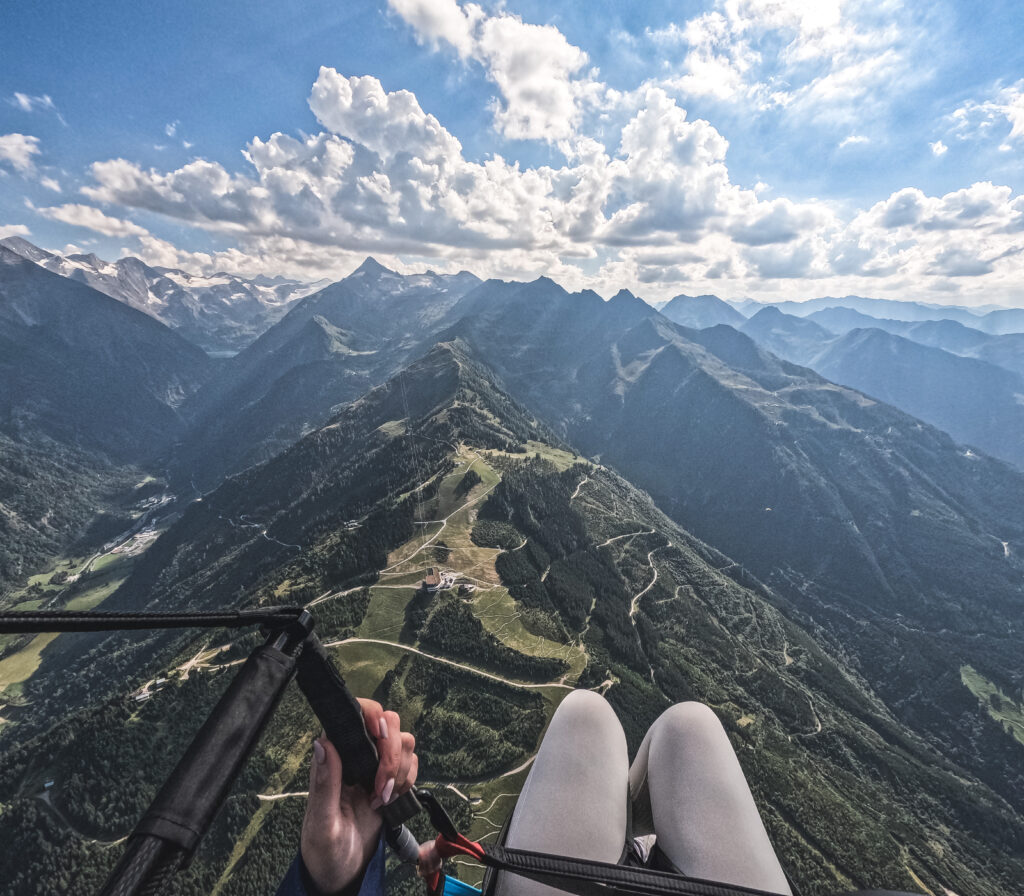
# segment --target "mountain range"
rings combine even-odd
[[[838,336],[818,324],[839,310],[819,312],[804,318],[786,314],[773,307],[765,307],[739,328],[777,356],[808,367],[832,381],[855,388],[874,398],[897,407],[949,433],[955,440],[975,447],[1024,469],[1024,378],[1012,368],[1020,363],[1002,366],[926,344],[923,340],[941,330],[948,340],[950,328],[973,332],[951,321],[908,324],[906,337],[874,326],[851,329]],[[977,349],[977,342],[965,339],[957,346],[963,350]],[[985,339],[1015,340],[1017,336],[981,337]],[[848,310],[843,314],[864,317]]]
[[[201,276],[174,269],[149,266],[136,257],[125,257],[113,262],[103,261],[93,254],[60,255],[42,250],[18,236],[0,240],[0,245],[53,272],[85,284],[164,323],[206,351],[233,354],[248,344],[283,315],[299,299],[327,285],[326,281],[309,284],[281,277],[244,278],[226,273]]]
[[[490,799],[511,782],[567,683],[604,690],[624,720],[632,746],[663,707],[680,698],[710,701],[727,721],[776,841],[809,893],[851,884],[1001,894],[1024,878],[1024,731],[1012,722],[1023,706],[1020,619],[1024,604],[1024,473],[883,400],[882,386],[896,388],[890,355],[951,388],[958,375],[941,352],[876,329],[833,334],[816,321],[766,309],[749,320],[697,328],[680,325],[624,289],[606,302],[594,292],[570,293],[547,278],[516,284],[459,274],[400,276],[370,259],[345,280],[307,296],[236,356],[214,362],[154,319],[8,252],[0,255],[0,325],[11,346],[31,346],[4,370],[17,404],[3,430],[14,440],[32,433],[164,472],[180,496],[202,492],[140,557],[105,609],[195,608],[266,603],[312,603],[354,676],[415,721],[426,768],[438,780],[468,781]],[[29,782],[55,776],[61,783],[53,798],[81,829],[115,840],[132,811],[125,801],[98,809],[119,757],[129,761],[138,747],[132,692],[179,670],[143,714],[164,729],[175,692],[188,692],[196,710],[209,702],[206,686],[186,674],[206,664],[216,692],[220,655],[190,635],[96,636],[61,639],[4,714],[16,723],[0,729],[0,828],[13,838],[31,814]],[[103,441],[89,416],[60,413],[65,382],[39,376],[66,356],[80,382],[70,399],[136,372],[125,399],[141,410],[139,434]],[[276,731],[256,764],[252,787],[295,788],[309,721]],[[240,800],[214,839],[225,857],[236,835],[285,842],[298,817],[286,810],[250,823]],[[193,872],[197,892],[217,883],[244,893],[259,852],[222,877],[204,858]],[[781,357],[818,345],[813,362],[846,378],[884,371],[874,389],[856,390]],[[1016,373],[958,357],[985,384],[1003,377],[998,419],[1009,425]],[[467,587],[464,595],[417,591],[426,563],[449,566]],[[723,312],[715,302],[680,297],[673,310],[696,324]],[[61,855],[87,876],[107,860],[96,848],[76,854],[68,841]],[[91,744],[103,744],[111,759],[86,782],[82,763]],[[140,793],[153,789],[169,755],[145,770]],[[42,874],[44,849],[28,838],[28,865]],[[69,302],[83,309],[85,324],[72,332]],[[495,702],[487,711],[473,695],[483,687]],[[112,426],[130,425],[99,401]]]

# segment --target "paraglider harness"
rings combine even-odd
[[[276,607],[224,613],[167,614],[48,611],[0,613],[0,633],[105,631],[262,625],[267,640],[250,654],[130,836],[123,856],[98,896],[157,896],[173,873],[187,865],[271,717],[293,676],[342,759],[344,783],[372,790],[378,763],[376,747],[365,729],[361,708],[313,631],[314,618],[302,607]],[[419,846],[403,823],[425,809],[437,833],[436,846],[440,857],[468,856],[485,865],[484,891],[493,890],[496,872],[512,873],[581,896],[773,896],[760,890],[700,880],[652,869],[564,857],[474,842],[461,834],[432,792],[421,788],[407,793],[381,809],[387,840],[402,861],[415,865]],[[470,896],[480,891],[440,872],[426,880],[430,896]]]

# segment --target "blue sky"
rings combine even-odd
[[[8,3],[0,36],[0,235],[20,235],[53,250],[137,255],[152,263],[194,270],[341,277],[369,253],[401,270],[468,268],[483,276],[529,278],[546,273],[571,288],[591,287],[608,296],[624,286],[653,301],[683,293],[796,299],[850,293],[968,304],[1024,304],[1024,31],[1014,4],[749,0],[631,4],[406,0],[256,4],[220,0],[199,8],[170,2]]]

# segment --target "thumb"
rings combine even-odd
[[[339,814],[342,780],[342,769],[340,757],[326,736],[322,735],[314,741],[311,765],[309,795],[306,814],[307,818],[323,830],[329,830]]]

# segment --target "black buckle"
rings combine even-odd
[[[422,806],[427,812],[431,822],[437,832],[441,834],[450,841],[456,840],[460,835],[447,812],[434,795],[426,789],[416,789],[416,796]]]

